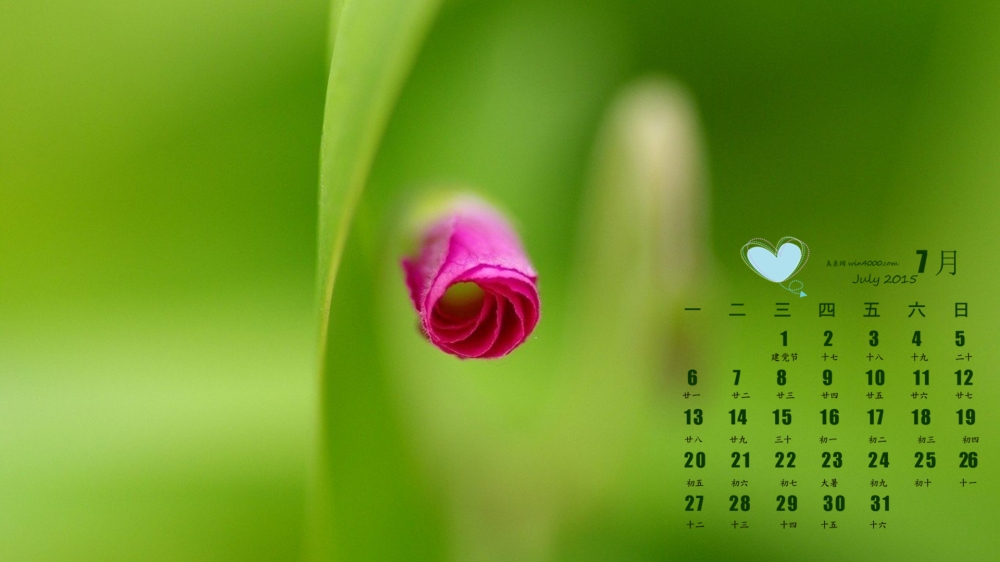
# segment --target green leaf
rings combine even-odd
[[[321,151],[318,271],[324,314],[329,312],[329,302],[346,239],[380,141],[404,80],[413,64],[421,42],[439,4],[439,0],[335,0],[333,6],[336,30],[330,68]]]
[[[334,0],[332,12],[336,28],[331,59],[321,153],[318,275],[319,299],[319,449],[311,497],[308,554],[314,560],[435,560],[444,558],[440,527],[435,507],[422,499],[418,472],[406,446],[374,341],[371,296],[365,285],[371,271],[359,252],[357,236],[348,236],[377,150],[398,96],[439,5],[439,0]]]

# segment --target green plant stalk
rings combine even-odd
[[[401,440],[390,424],[378,426],[378,420],[366,427],[347,427],[351,421],[365,420],[364,412],[377,413],[386,409],[372,406],[352,420],[337,408],[386,400],[379,387],[352,384],[352,377],[376,377],[374,359],[359,349],[340,349],[330,345],[338,329],[330,324],[351,318],[357,303],[345,303],[344,310],[335,310],[334,291],[353,220],[380,142],[401,87],[413,64],[424,37],[439,6],[439,0],[333,0],[332,15],[335,19],[321,151],[318,259],[318,409],[317,448],[310,500],[307,551],[310,559],[397,559],[412,550],[405,539],[390,540],[386,535],[404,527],[420,528],[400,519],[419,516],[418,510],[384,509],[392,500],[371,506],[388,487],[382,482],[364,479],[366,461],[385,468],[391,463],[380,462],[400,454]],[[349,436],[352,432],[383,443],[382,459],[365,459],[365,446]],[[337,480],[342,476],[357,476],[350,484]],[[402,478],[406,476],[383,474],[382,478]]]

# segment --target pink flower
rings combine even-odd
[[[478,198],[464,197],[457,200],[423,230],[419,254],[401,261],[411,298],[420,318],[422,329],[430,341],[445,352],[464,358],[494,358],[506,355],[526,340],[538,322],[540,310],[536,275],[514,230],[499,212]]]

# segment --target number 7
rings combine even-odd
[[[739,383],[741,371],[739,370],[732,370],[735,374],[735,380],[734,385],[738,385]]]

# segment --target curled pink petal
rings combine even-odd
[[[419,253],[402,261],[407,286],[423,330],[429,340],[445,352],[464,358],[494,358],[504,356],[523,343],[532,332],[539,319],[540,307],[537,289],[537,277],[514,230],[500,213],[478,198],[464,197],[456,202],[423,231]]]

